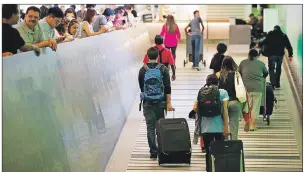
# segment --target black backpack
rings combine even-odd
[[[217,86],[205,86],[200,89],[197,99],[198,105],[198,114],[202,117],[212,117],[216,116],[221,115],[221,107],[220,94],[219,90]]]
[[[168,63],[163,63],[162,60],[162,52],[166,49],[164,48],[161,50],[159,50],[155,45],[155,48],[159,51],[159,55],[160,61],[159,63],[163,64],[167,67],[168,67]]]

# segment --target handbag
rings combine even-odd
[[[238,98],[239,102],[244,103],[246,100],[246,90],[241,77],[239,73],[239,72],[236,71],[235,74],[235,87],[236,97]]]
[[[250,127],[251,112],[251,108],[252,108],[249,102],[250,102],[249,100],[249,96],[247,90],[246,91],[246,101],[247,102],[243,103],[243,108],[242,112],[243,114],[243,118],[245,122],[244,131],[247,132],[249,131]]]

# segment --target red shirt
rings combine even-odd
[[[162,62],[163,64],[168,63],[170,65],[176,64],[175,63],[175,62],[172,54],[170,50],[166,48],[162,45],[156,45],[156,46],[159,51],[163,49],[165,49],[162,53]],[[143,63],[146,64],[149,62],[149,57],[148,59],[147,53],[144,58]],[[160,58],[158,58],[158,63],[160,62]]]

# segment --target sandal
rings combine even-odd
[[[258,129],[256,128],[252,129],[249,130],[251,131],[256,131]]]

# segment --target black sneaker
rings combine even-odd
[[[280,88],[280,84],[278,84],[277,83],[276,88]]]
[[[157,153],[151,153],[150,155],[150,159],[157,159]]]

